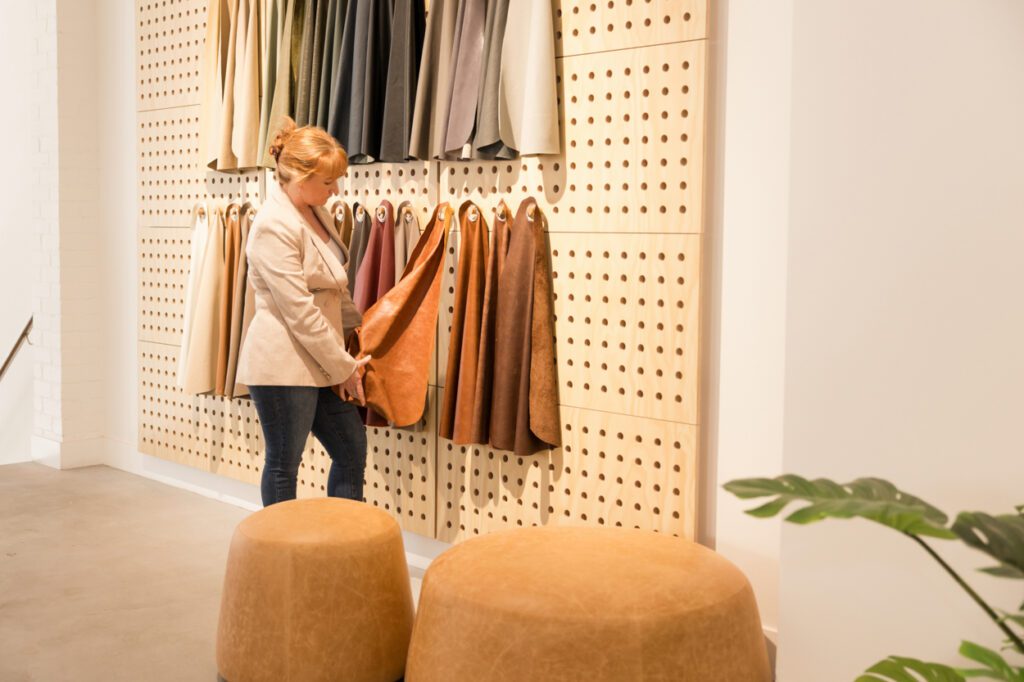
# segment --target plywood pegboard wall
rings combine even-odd
[[[427,413],[419,430],[368,428],[367,501],[391,512],[406,530],[450,542],[498,529],[541,524],[584,524],[648,528],[689,537],[695,535],[700,388],[698,382],[707,37],[707,0],[553,0],[563,154],[510,161],[424,162],[354,166],[342,186],[344,199],[374,208],[381,200],[412,203],[424,224],[436,203],[474,201],[488,214],[500,198],[515,210],[521,200],[533,195],[547,216],[553,271],[563,447],[528,459],[483,446],[461,447],[437,436],[438,406],[444,391],[447,336],[459,237],[455,230],[449,250]],[[262,434],[250,400],[185,395],[174,385],[188,266],[191,210],[197,201],[259,203],[266,197],[263,173],[224,174],[208,171],[198,162],[199,64],[205,32],[206,0],[137,0],[137,74],[139,119],[140,451],[251,483],[258,483],[262,465]],[[323,495],[330,458],[311,438],[299,476],[299,496]]]

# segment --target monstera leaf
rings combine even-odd
[[[992,516],[981,512],[961,512],[951,528],[966,544],[987,554],[999,562],[997,566],[980,569],[996,576],[1024,579],[1024,514]]]
[[[959,671],[967,678],[979,678],[997,680],[1008,682],[1024,682],[1024,669],[1011,666],[1000,654],[992,650],[971,642],[963,641],[959,650],[961,655],[985,667],[982,668]]]
[[[932,663],[927,663],[916,659],[894,656],[890,657],[877,663],[856,679],[857,682],[965,682],[965,677],[956,670],[948,666]]]
[[[725,484],[723,488],[743,499],[774,497],[770,502],[746,512],[757,517],[772,517],[783,511],[790,503],[809,503],[785,517],[787,521],[803,524],[815,522],[828,518],[864,518],[912,535],[951,539],[957,537],[946,525],[948,518],[942,511],[914,496],[899,490],[890,482],[876,478],[860,478],[846,484],[839,484],[828,479],[809,480],[795,475],[784,475],[773,479],[765,478],[738,479]]]

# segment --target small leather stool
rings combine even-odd
[[[409,576],[400,529],[387,513],[364,503],[332,498],[281,502],[252,514],[239,524],[233,537],[228,558],[217,639],[217,663],[220,676],[228,682],[283,682],[342,680],[357,682],[396,682],[403,674],[414,614]]]
[[[718,682],[767,682],[770,678],[767,652],[754,595],[744,575],[724,558],[698,544],[654,532],[601,528],[543,527],[500,532],[463,542],[435,559],[424,576],[405,678],[407,682],[614,681],[652,680]]]

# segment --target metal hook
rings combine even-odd
[[[471,206],[468,212],[469,221],[474,223],[479,219],[479,214],[475,206]]]
[[[356,213],[357,219],[360,221],[364,220],[365,216],[365,208],[361,205],[357,208]]]
[[[387,214],[386,210],[383,206],[379,206],[376,211],[376,217],[379,222],[384,222]]]
[[[536,204],[532,204],[528,209],[527,217],[528,221],[533,222],[535,218],[536,208]]]
[[[403,210],[405,211],[404,219],[407,223],[412,221],[414,216],[413,215],[412,210],[411,208],[407,208]]]

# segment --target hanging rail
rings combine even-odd
[[[33,326],[34,316],[31,316],[25,327],[7,357],[0,371],[0,380],[1,382],[22,345],[27,341]]]

